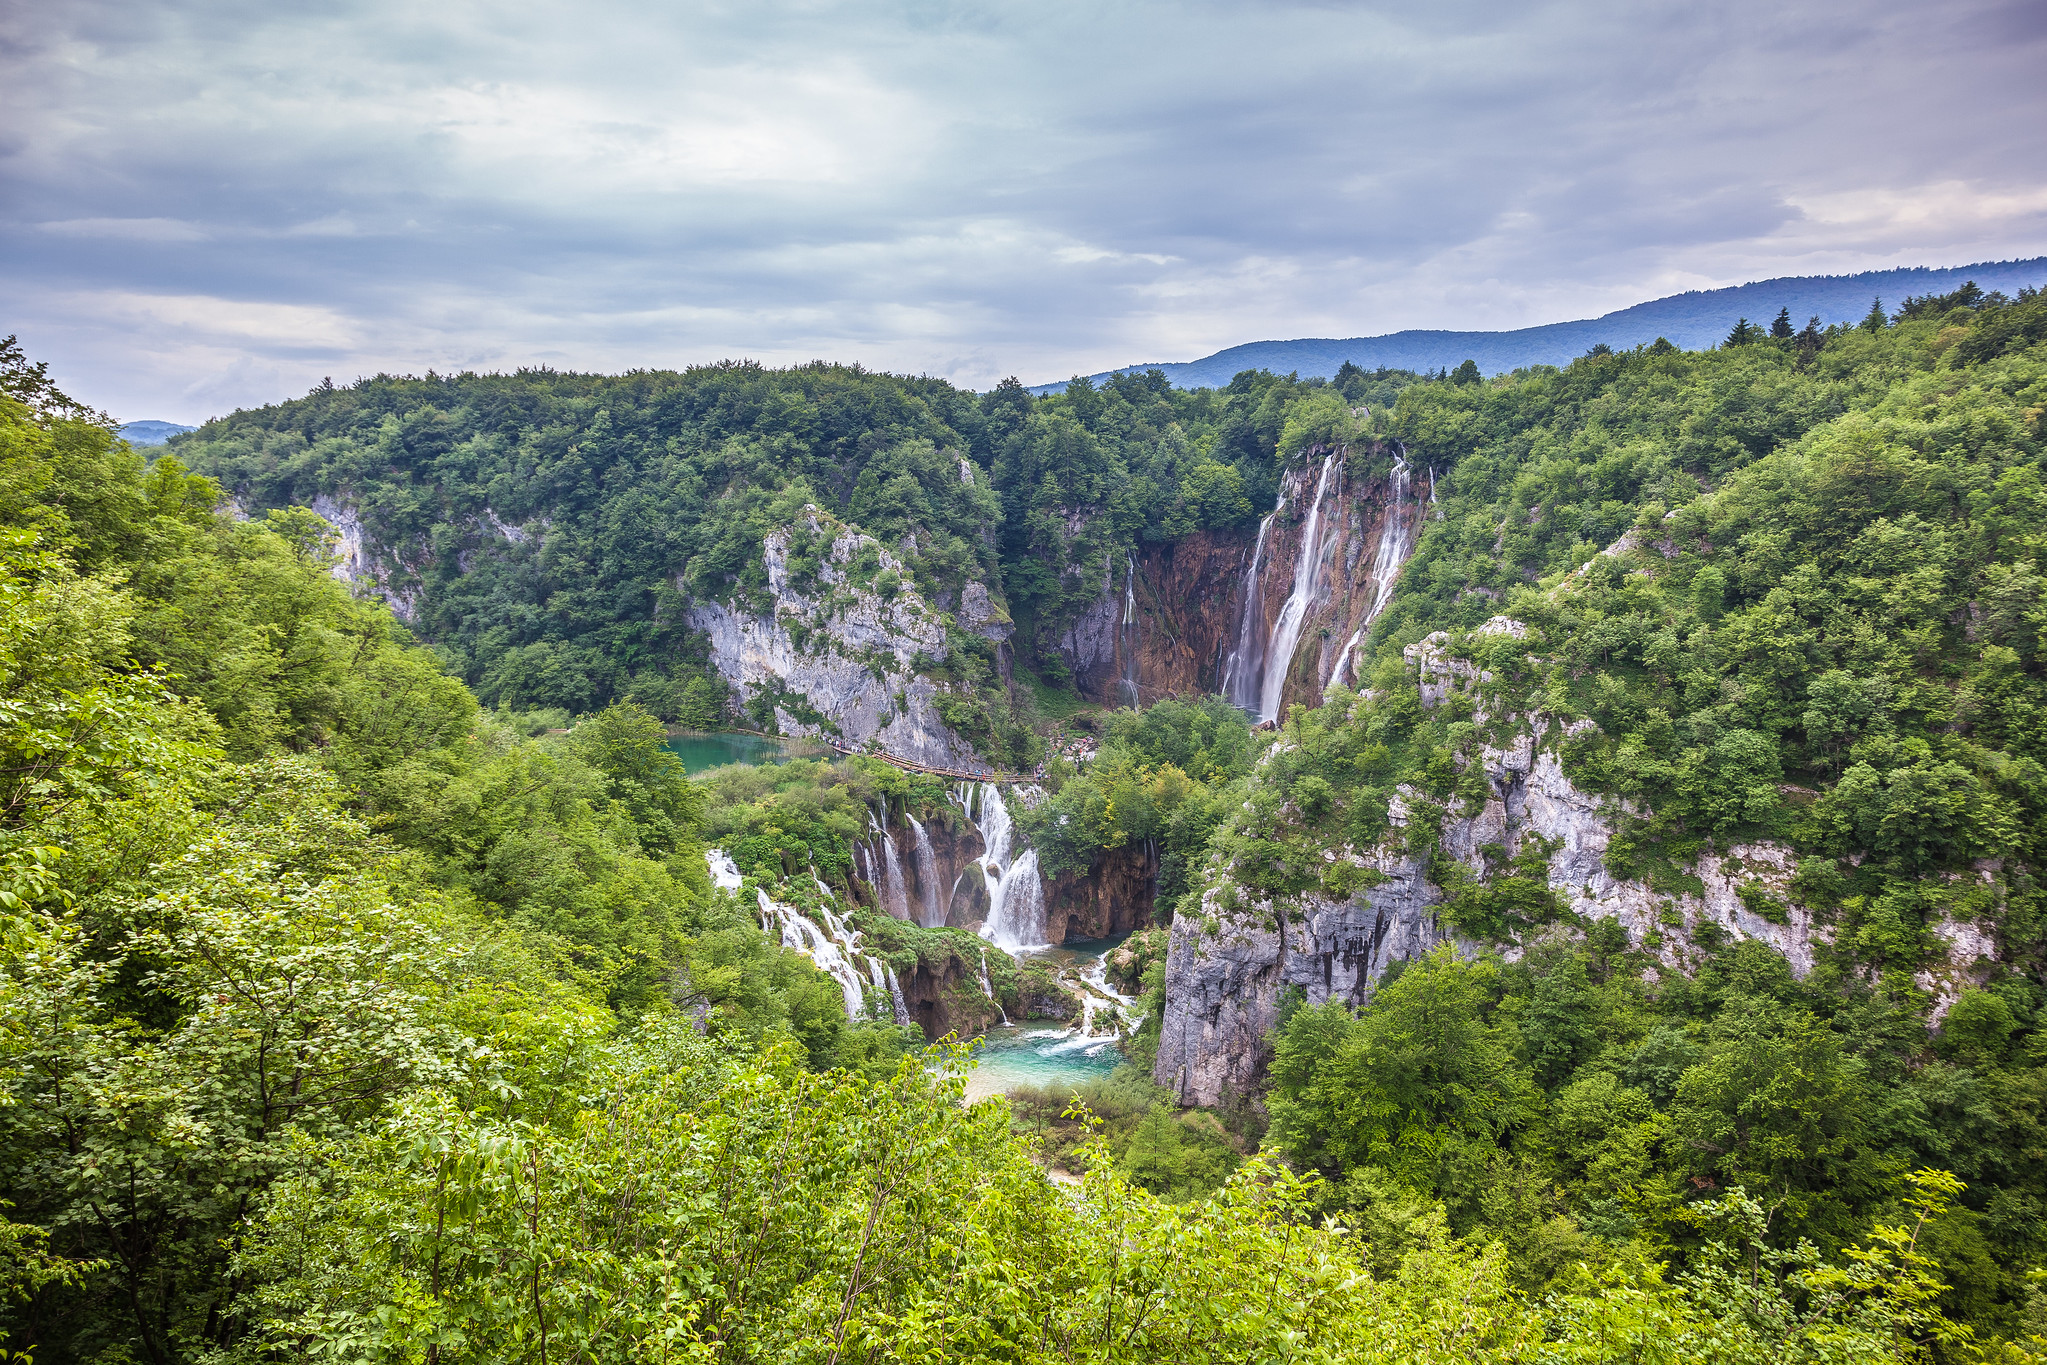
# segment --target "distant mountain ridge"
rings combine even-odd
[[[1423,371],[1451,368],[1470,358],[1488,375],[1538,364],[1564,365],[1600,342],[1620,351],[1664,337],[1683,349],[1702,349],[1718,344],[1742,316],[1765,325],[1786,307],[1798,327],[1817,314],[1822,325],[1860,321],[1878,296],[1892,312],[1909,296],[1948,292],[1971,279],[1984,289],[2016,294],[2020,288],[2047,286],[2047,256],[1946,268],[1910,267],[1840,276],[1783,277],[1709,291],[1691,291],[1638,304],[1594,319],[1561,322],[1507,331],[1408,330],[1374,337],[1250,342],[1188,362],[1131,365],[1089,376],[1096,384],[1115,374],[1160,369],[1177,388],[1221,387],[1247,368],[1329,378],[1345,360],[1369,369],[1383,367]],[[1069,380],[1034,386],[1034,393],[1059,392]]]
[[[165,443],[171,436],[193,431],[195,427],[159,420],[150,419],[125,423],[118,428],[119,434],[132,445],[157,445]]]

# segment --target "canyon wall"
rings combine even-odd
[[[1104,705],[1150,704],[1163,697],[1223,693],[1255,713],[1272,668],[1280,670],[1280,705],[1318,704],[1332,678],[1354,683],[1353,657],[1370,623],[1387,602],[1427,510],[1430,478],[1407,469],[1397,448],[1375,445],[1353,449],[1313,448],[1301,466],[1283,476],[1280,507],[1257,526],[1228,531],[1198,531],[1174,540],[1143,542],[1120,562],[1112,554],[1101,565],[1099,594],[1060,637],[1057,647],[1083,697]],[[1276,626],[1297,588],[1303,597],[1285,659],[1268,658]]]

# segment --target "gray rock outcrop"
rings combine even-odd
[[[1297,986],[1309,1003],[1365,1004],[1391,964],[1423,954],[1452,937],[1435,915],[1444,893],[1404,851],[1406,826],[1415,819],[1440,820],[1440,849],[1482,877],[1489,845],[1514,858],[1531,839],[1544,841],[1548,886],[1580,917],[1618,921],[1635,947],[1648,947],[1663,971],[1691,971],[1703,956],[1695,944],[1712,924],[1726,937],[1759,940],[1779,952],[1799,978],[1812,971],[1816,946],[1831,937],[1790,890],[1796,857],[1782,842],[1745,843],[1706,853],[1690,870],[1696,888],[1670,893],[1613,873],[1604,860],[1622,810],[1613,799],[1578,789],[1563,771],[1555,743],[1590,722],[1560,728],[1538,716],[1509,715],[1505,727],[1519,734],[1503,747],[1480,746],[1469,760],[1484,769],[1488,795],[1475,812],[1455,803],[1448,809],[1412,788],[1402,788],[1389,804],[1390,835],[1376,848],[1327,854],[1370,869],[1385,880],[1346,898],[1309,893],[1286,907],[1246,900],[1224,875],[1204,896],[1203,912],[1175,920],[1168,959],[1165,1012],[1154,1077],[1187,1104],[1214,1105],[1256,1091],[1262,1082],[1283,989]],[[1948,968],[1921,974],[1920,986],[1936,994],[1936,1017],[1995,951],[1980,925],[1958,923],[1935,926],[1950,947]],[[1448,636],[1437,634],[1406,649],[1424,704],[1434,706],[1486,679],[1474,666],[1448,652]],[[1480,631],[1520,635],[1520,623],[1498,616]],[[1520,956],[1513,945],[1495,945],[1508,961]],[[1480,945],[1459,942],[1460,951],[1475,953]]]
[[[919,656],[936,665],[949,656],[944,617],[917,592],[905,566],[874,539],[833,520],[812,506],[804,512],[810,534],[830,537],[829,548],[820,555],[814,583],[799,587],[789,574],[790,528],[778,528],[764,539],[770,611],[757,611],[722,602],[697,602],[688,611],[690,625],[709,634],[713,663],[722,676],[749,695],[765,689],[776,701],[776,722],[784,733],[832,739],[858,749],[872,741],[893,755],[936,766],[963,767],[985,763],[969,744],[946,725],[936,708],[940,687],[918,672]],[[870,552],[879,564],[876,574],[895,574],[900,587],[887,597],[861,578],[855,564]],[[997,629],[997,618],[983,584],[979,594],[962,594],[980,632]]]

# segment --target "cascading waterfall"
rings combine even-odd
[[[1331,472],[1338,460],[1338,452],[1330,452],[1322,467],[1297,560],[1292,590],[1273,627],[1271,642],[1266,652],[1257,713],[1261,722],[1277,721],[1287,672],[1320,580],[1320,538],[1322,505]]]
[[[1123,655],[1121,684],[1126,702],[1134,708],[1140,705],[1140,693],[1138,677],[1138,652],[1136,602],[1134,587],[1136,573],[1133,554],[1126,552],[1126,591],[1120,643]]]
[[[978,793],[978,826],[985,849],[980,864],[988,882],[991,907],[980,932],[984,938],[1010,952],[1046,945],[1046,906],[1034,848],[1025,850],[1011,861],[1014,826],[999,787],[982,783]]]
[[[914,817],[905,814],[914,834],[914,851],[924,906],[923,927],[930,928],[943,927],[945,920],[945,909],[939,905],[937,881],[938,876],[935,854],[925,826]]]
[[[821,929],[793,907],[772,900],[764,890],[756,890],[764,932],[775,932],[782,945],[804,954],[841,986],[848,1018],[859,1018],[864,1011],[865,996],[860,974],[850,958],[857,951],[858,937],[826,912],[832,933]]]
[[[886,992],[891,999],[895,1024],[906,1027],[912,1022],[904,995],[894,969],[879,959],[870,957],[868,961],[872,981],[877,992]]]
[[[1283,495],[1274,511],[1261,520],[1252,558],[1246,578],[1236,644],[1227,656],[1221,690],[1228,701],[1242,710],[1251,711],[1258,705],[1264,638],[1260,630],[1262,619],[1262,594],[1260,572],[1270,530],[1286,503]]]
[[[1359,627],[1338,657],[1331,673],[1330,686],[1338,685],[1348,675],[1354,651],[1374,621],[1389,605],[1399,573],[1407,558],[1412,542],[1415,517],[1408,506],[1412,474],[1401,450],[1389,476],[1389,495],[1384,525],[1376,548],[1370,573],[1374,589],[1374,599]],[[1434,502],[1434,476],[1431,470],[1430,503]]]
[[[884,828],[878,836],[881,848],[884,873],[882,890],[885,906],[894,918],[907,921],[912,920],[906,882],[892,838]]]
[[[982,949],[980,957],[980,981],[985,995],[992,1003],[996,1003],[1001,1023],[1008,1027],[1010,1022],[1007,1018],[1006,1013],[993,991],[988,971],[986,950]]]

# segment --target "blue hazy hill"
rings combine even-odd
[[[1945,293],[1972,279],[1983,289],[2015,294],[2022,288],[2047,286],[2047,256],[1946,268],[1911,267],[1840,276],[1787,277],[1664,297],[1591,319],[1505,331],[1410,330],[1374,337],[1250,342],[1189,362],[1132,365],[1090,376],[1097,383],[1113,374],[1159,368],[1176,387],[1225,386],[1237,372],[1256,369],[1329,378],[1345,360],[1368,369],[1383,367],[1424,371],[1454,367],[1469,357],[1488,375],[1537,364],[1563,365],[1601,342],[1619,351],[1655,341],[1660,336],[1687,350],[1718,345],[1741,317],[1766,325],[1781,308],[1789,308],[1795,327],[1817,314],[1823,324],[1860,321],[1878,296],[1892,312],[1909,296]],[[1062,381],[1037,386],[1033,392],[1057,392],[1066,384]]]
[[[118,430],[120,435],[132,445],[156,445],[165,443],[171,436],[192,431],[195,427],[157,420],[142,420],[122,424]]]

